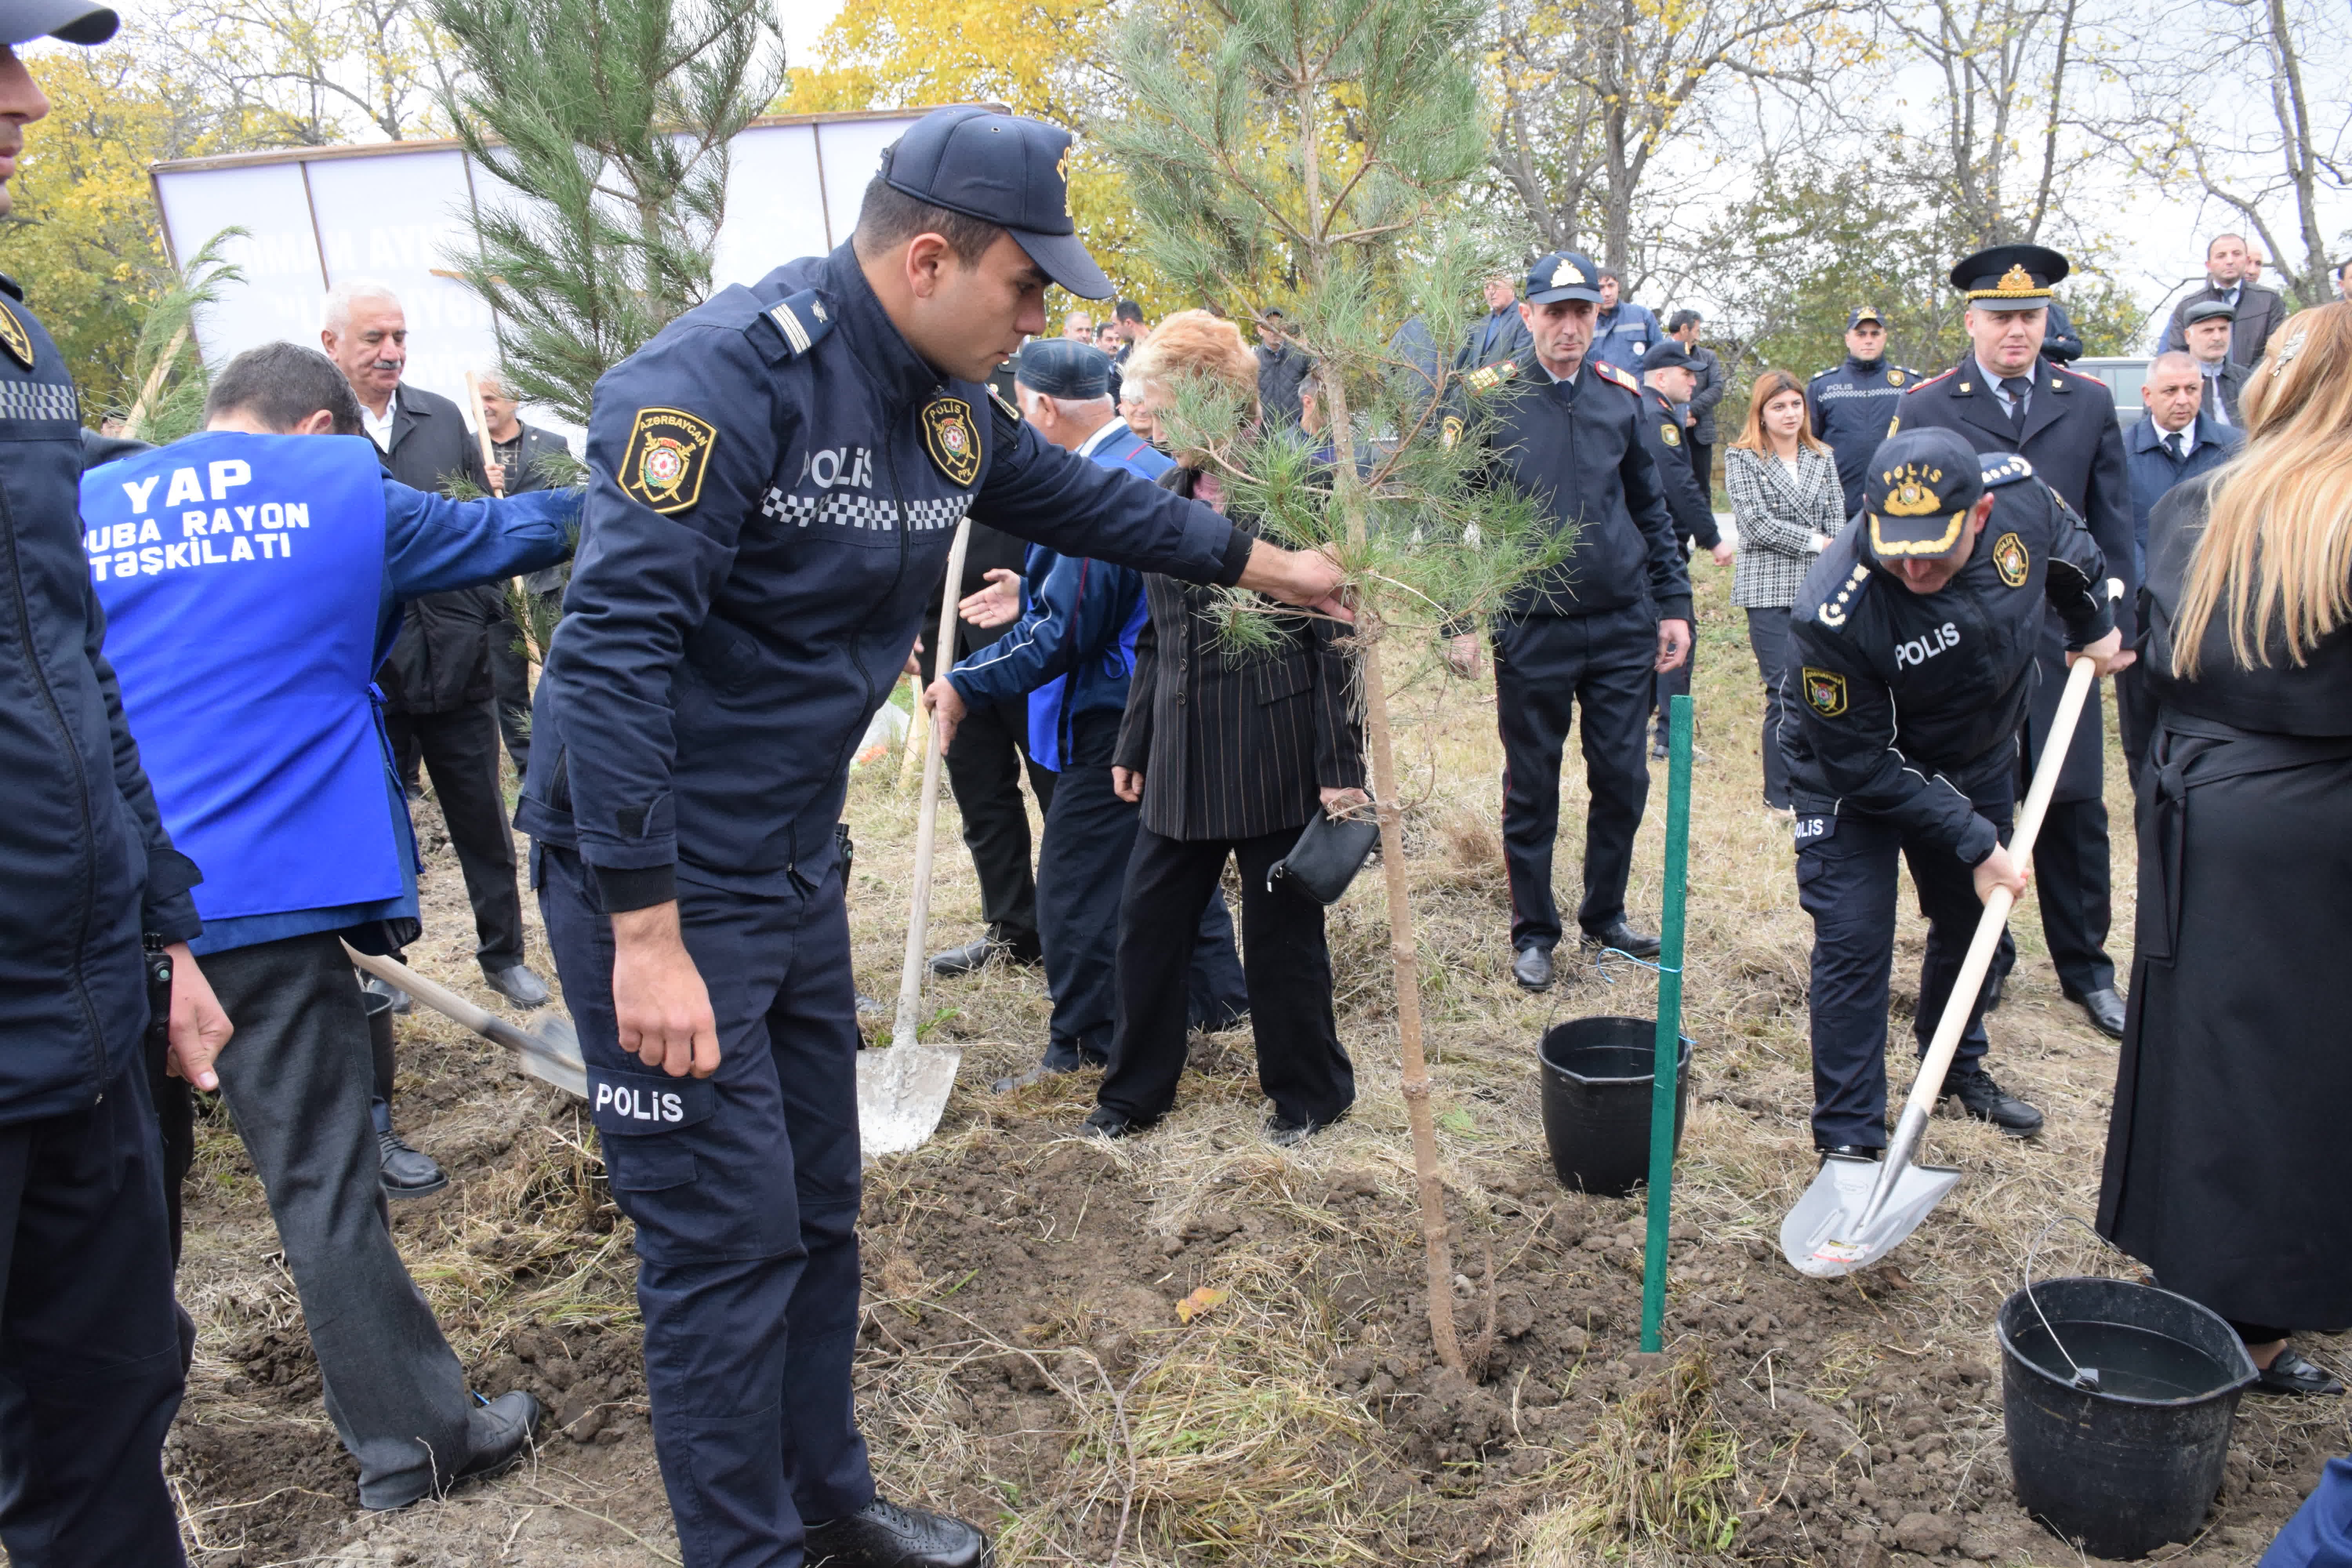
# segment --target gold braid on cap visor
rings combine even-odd
[[[1995,288],[1966,290],[1963,297],[1969,300],[1989,299],[2033,300],[2046,300],[2053,297],[2050,287],[2037,284],[2021,266],[2014,265],[1998,280]]]
[[[1880,556],[1897,555],[1941,556],[1955,545],[1970,508],[1964,508],[1951,514],[1948,529],[1935,540],[1888,542],[1880,533],[1881,518],[1875,512],[1868,513],[1873,548]]]

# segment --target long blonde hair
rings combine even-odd
[[[1773,368],[1760,372],[1754,384],[1743,428],[1731,446],[1770,456],[1770,443],[1760,426],[1764,405],[1784,392],[1798,393],[1802,409],[1797,437],[1800,448],[1827,453],[1829,449],[1811,429],[1809,403],[1804,400],[1805,384],[1787,370]]]
[[[2300,667],[2319,642],[2352,616],[2352,304],[2337,302],[2295,313],[2272,338],[2264,358],[2250,371],[2241,407],[2248,439],[2241,452],[2215,474],[2207,524],[2191,558],[2172,641],[2175,669],[2184,679],[2195,678],[2202,638],[2226,600],[2231,650],[2241,668],[2270,665],[2272,638],[2282,636],[2291,660]]]

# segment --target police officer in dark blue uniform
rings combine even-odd
[[[1694,546],[1709,551],[1720,565],[1731,559],[1715,521],[1706,480],[1691,462],[1683,415],[1696,386],[1696,368],[1685,344],[1669,335],[1649,348],[1642,362],[1643,416],[1640,427],[1643,444],[1654,460],[1673,522],[1678,550],[1686,565]],[[1691,655],[1674,669],[1659,673],[1655,680],[1656,724],[1650,754],[1663,759],[1668,752],[1667,715],[1672,696],[1688,694],[1696,659],[1695,638]]]
[[[79,402],[68,366],[12,280],[0,277],[0,596],[11,610],[0,618],[0,1543],[16,1568],[173,1568],[184,1562],[177,1515],[162,1470],[162,1444],[182,1399],[186,1346],[173,1296],[173,1259],[161,1149],[142,1047],[153,995],[165,1000],[172,1071],[205,1089],[218,1084],[210,1062],[231,1030],[186,944],[201,929],[189,890],[201,878],[165,831],[119,699],[78,508],[78,479],[85,459]],[[12,162],[48,104],[15,48],[45,37],[94,46],[116,32],[115,13],[76,0],[0,0],[0,154]]]
[[[860,1188],[851,958],[835,833],[853,748],[913,645],[958,524],[968,511],[1066,553],[1265,592],[1341,614],[1333,563],[1251,539],[1211,510],[1045,443],[982,383],[1043,321],[1048,281],[1091,299],[1112,291],[1074,233],[1064,175],[1071,138],[1059,129],[970,108],[931,113],[886,152],[849,245],[718,293],[599,381],[585,447],[591,474],[574,574],[537,695],[530,773],[519,819],[534,838],[534,880],[589,1068],[591,1100],[616,1201],[635,1222],[649,1393],[657,1453],[688,1568],[977,1564],[990,1549],[971,1525],[877,1499],[850,1391],[860,1278],[855,1231]]]
[[[1885,440],[1872,459],[1863,510],[1810,569],[1792,609],[1781,742],[1790,766],[1800,900],[1815,923],[1810,999],[1816,1146],[1827,1155],[1877,1159],[1885,1146],[1887,1009],[1899,856],[1909,864],[1928,928],[1914,1028],[1923,1056],[1942,1015],[1986,898],[1996,885],[2021,893],[2026,875],[2004,847],[2015,801],[2017,729],[2034,685],[2046,604],[2063,624],[2068,658],[2093,657],[2108,669],[2120,646],[2105,592],[2105,561],[2080,520],[2014,455],[1979,456],[1953,432],[1927,428]],[[2039,1131],[2042,1114],[2003,1090],[1982,1065],[1988,1046],[1979,1004],[1941,1089],[1970,1114],[2018,1137]]]
[[[1899,429],[1935,426],[1955,431],[1979,450],[2018,452],[2084,521],[2126,593],[2115,613],[2127,647],[2133,640],[2136,579],[2128,471],[2111,392],[2105,384],[2042,358],[2053,285],[2069,271],[2067,258],[2042,247],[2009,245],[1977,253],[1956,265],[1950,280],[1969,300],[1964,322],[1972,348],[1955,368],[1907,390],[1895,411]],[[2105,944],[2111,915],[2109,846],[2103,777],[2105,730],[2096,691],[2075,731],[2034,855],[2040,876],[2037,902],[2049,951],[2063,993],[2101,1032],[2120,1038],[2126,1014]],[[2037,765],[2063,683],[2061,626],[2054,615],[2047,621],[2040,655],[2042,676],[2027,714],[2025,769]],[[2005,936],[1991,983],[1995,1005],[2015,955],[2014,942]]]
[[[1915,372],[1885,363],[1886,331],[1875,308],[1862,306],[1851,312],[1845,336],[1849,353],[1843,364],[1814,375],[1806,390],[1807,413],[1813,434],[1832,447],[1845,493],[1846,516],[1851,517],[1860,508],[1863,484],[1871,456],[1885,436],[1902,393],[1919,380]]]
[[[1646,800],[1648,775],[1643,747],[1656,673],[1678,668],[1691,650],[1690,585],[1656,465],[1643,439],[1651,416],[1642,386],[1630,373],[1588,357],[1601,295],[1599,270],[1587,257],[1561,251],[1540,258],[1530,271],[1522,313],[1533,339],[1528,352],[1465,374],[1467,431],[1487,447],[1491,479],[1528,493],[1554,526],[1577,529],[1564,559],[1515,591],[1493,625],[1498,720],[1507,762],[1502,825],[1513,905],[1514,979],[1524,988],[1541,992],[1554,982],[1552,951],[1563,933],[1551,886],[1561,752],[1575,710],[1580,707],[1589,790],[1583,899],[1577,915],[1585,943],[1648,958],[1658,951],[1658,938],[1628,926],[1624,904],[1633,840]],[[1466,632],[1454,637],[1448,656],[1457,671],[1475,669],[1476,641]]]

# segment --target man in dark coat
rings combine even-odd
[[[1516,279],[1507,272],[1498,272],[1486,281],[1483,291],[1488,312],[1471,328],[1454,363],[1454,369],[1466,372],[1524,353],[1531,346],[1528,332],[1518,310]]]
[[[1699,344],[1703,318],[1696,311],[1683,309],[1669,317],[1668,335],[1680,343],[1687,355],[1694,384],[1685,406],[1685,448],[1702,496],[1712,497],[1713,453],[1718,436],[1715,412],[1728,388],[1728,380],[1715,352]]]
[[[1982,451],[2016,451],[2084,520],[2126,593],[2116,616],[2130,644],[2133,582],[2129,496],[2121,434],[2108,387],[2040,357],[2052,285],[2070,269],[2066,258],[2042,247],[2006,245],[1961,260],[1950,277],[1969,300],[1965,321],[1973,346],[1955,368],[1906,392],[1895,416],[1896,427],[1939,426],[1958,431]],[[2095,692],[2075,733],[2035,851],[2044,935],[2063,991],[2102,1032],[2119,1038],[2126,1016],[2105,944],[2111,916],[2109,852],[2100,753],[2105,730]],[[2054,616],[2047,620],[2041,655],[2042,676],[2026,721],[2028,778],[2055,712],[2065,673],[2062,629]],[[1990,994],[1995,999],[2014,957],[2014,943],[2005,937]]]
[[[1259,363],[1259,397],[1265,417],[1278,428],[1297,429],[1301,422],[1300,384],[1311,368],[1309,359],[1285,337],[1286,320],[1281,310],[1270,307],[1261,312],[1256,328],[1261,345],[1255,352]]]
[[[1685,459],[1683,451],[1689,443],[1687,412],[1692,403],[1697,370],[1682,341],[1670,334],[1648,350],[1642,365],[1643,416],[1639,426],[1642,442],[1654,464],[1679,547],[1686,563],[1694,547],[1707,549],[1718,565],[1728,564],[1734,553],[1717,528],[1706,485]],[[1658,673],[1655,682],[1656,720],[1650,754],[1663,760],[1668,753],[1668,717],[1673,695],[1688,695],[1695,659],[1695,654],[1673,669]]]
[[[518,405],[494,372],[476,378],[491,444],[491,466],[499,469],[503,479],[500,494],[511,496],[551,489],[545,458],[570,457],[567,438],[520,420]],[[488,631],[488,652],[502,736],[518,775],[527,773],[529,748],[529,659],[519,644],[522,631],[514,623],[509,605],[508,616]],[[522,581],[536,628],[532,637],[541,645],[561,613],[562,592],[570,574],[567,563],[530,573]]]
[[[2229,305],[2234,314],[2228,358],[2241,367],[2251,367],[2261,360],[2269,340],[2289,312],[2277,294],[2252,282],[2247,274],[2249,253],[2243,238],[2228,233],[2215,237],[2209,246],[2206,287],[2191,292],[2177,303],[2158,348],[2161,353],[2187,348],[2187,312],[2200,302],[2219,301]]]
[[[2201,421],[2215,426],[2236,426],[2240,421],[2239,400],[2250,370],[2230,357],[2234,315],[2228,304],[2216,300],[2193,301],[2182,314],[2188,353],[2201,376]]]

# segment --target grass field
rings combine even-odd
[[[2082,1560],[2011,1501],[1991,1317],[2025,1272],[2135,1272],[2070,1222],[2093,1212],[2115,1052],[2056,992],[2030,903],[2016,926],[2024,961],[1991,1027],[1996,1071],[2049,1114],[2047,1133],[2023,1144],[1955,1118],[1934,1122],[1929,1154],[1966,1172],[1958,1189],[1885,1267],[1836,1283],[1801,1280],[1778,1257],[1778,1222],[1811,1174],[1805,998],[1809,925],[1796,905],[1787,826],[1761,807],[1756,727],[1761,695],[1725,572],[1702,565],[1685,1025],[1697,1047],[1675,1211],[1665,1352],[1637,1356],[1640,1204],[1564,1192],[1549,1170],[1538,1121],[1535,1045],[1546,1026],[1577,1016],[1651,1014],[1648,974],[1573,962],[1541,998],[1510,984],[1491,684],[1424,678],[1398,695],[1438,1120],[1455,1239],[1457,1314],[1484,1347],[1475,1383],[1432,1364],[1377,878],[1366,878],[1331,914],[1341,1029],[1359,1072],[1356,1114],[1293,1152],[1265,1142],[1246,1030],[1198,1040],[1177,1113],[1151,1134],[1110,1147],[1078,1139],[1091,1074],[997,1097],[987,1084],[1035,1060],[1048,1014],[1041,977],[1006,966],[934,988],[935,1033],[963,1043],[961,1086],[934,1143],[868,1173],[858,1399],[884,1490],[986,1521],[1006,1563],[1555,1565],[1734,1558],[1880,1567],[1934,1554],[2059,1568]],[[182,1287],[203,1331],[189,1401],[168,1455],[197,1563],[647,1563],[677,1561],[646,1417],[628,1241],[578,1107],[507,1069],[498,1050],[421,1013],[403,1023],[403,1127],[458,1179],[394,1215],[399,1243],[480,1387],[532,1386],[555,1411],[532,1464],[503,1479],[390,1517],[359,1516],[266,1209],[224,1115],[205,1122]],[[2328,1457],[2351,1446],[2343,1405],[2246,1402],[2212,1527],[2178,1557],[2203,1565],[2252,1563]],[[893,759],[853,781],[848,817],[859,848],[850,899],[861,990],[895,994],[914,828]],[[482,1000],[455,861],[432,850],[426,936],[411,961]],[[978,934],[977,888],[944,817],[934,946]],[[1658,768],[1630,901],[1636,923],[1655,924],[1665,780]],[[1907,911],[1897,933],[1895,1037],[1906,1043],[1922,930]],[[2128,966],[2133,847],[2117,832],[2115,952]],[[1558,876],[1575,886],[1584,790],[1571,764]],[[2110,812],[2128,823],[2120,765],[2110,760]],[[2344,1371],[2343,1342],[2315,1340],[2311,1352]]]

